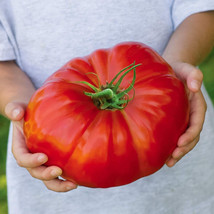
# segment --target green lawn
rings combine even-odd
[[[0,213],[3,214],[7,214],[7,200],[6,181],[6,174],[5,176],[6,171],[5,167],[6,163],[6,155],[7,143],[8,129],[9,125],[9,121],[0,115]]]
[[[200,69],[203,71],[204,75],[204,80],[205,86],[213,102],[214,105],[214,48],[212,52],[209,56],[208,56],[206,60],[201,64]]]
[[[7,214],[7,203],[6,178],[5,173],[6,157],[7,139],[9,123],[6,119],[1,116],[0,117],[0,214]],[[204,74],[204,80],[205,86],[207,89],[214,104],[214,51],[213,51],[200,67]]]

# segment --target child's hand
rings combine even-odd
[[[197,68],[189,64],[181,62],[177,62],[170,65],[172,66],[172,67],[176,73],[176,74],[186,85],[188,89],[190,105],[190,121],[189,126],[185,133],[179,138],[178,142],[177,147],[173,152],[171,157],[167,160],[166,164],[169,168],[170,167],[174,166],[180,159],[194,148],[199,140],[200,136],[200,133],[202,130],[205,117],[206,109],[206,103],[204,99],[203,95],[200,89],[202,84],[203,76],[202,72]]]
[[[11,103],[6,104],[5,112],[8,118],[12,121],[13,125],[13,133],[12,148],[12,152],[19,166],[26,168],[28,170],[32,177],[42,180],[48,189],[58,192],[65,192],[76,188],[77,186],[73,183],[69,181],[64,181],[57,178],[62,174],[62,170],[58,167],[54,166],[47,167],[43,165],[48,159],[46,155],[42,153],[37,153],[33,154],[29,152],[26,146],[25,140],[23,132],[23,119],[26,105],[19,103]]]

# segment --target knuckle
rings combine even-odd
[[[18,160],[16,159],[18,159],[13,146],[12,145],[11,151],[16,161]]]
[[[186,153],[190,152],[195,146],[195,144],[190,146],[186,149]]]
[[[194,149],[194,148],[197,144],[199,141],[200,137],[199,136],[193,141],[194,142],[190,144],[186,151],[186,153],[187,153]]]
[[[188,138],[187,143],[188,144],[194,141],[194,140],[197,135],[194,130],[192,130],[187,133],[188,134]]]
[[[49,190],[53,191],[50,185],[46,183],[45,184],[46,188]]]
[[[180,157],[183,157],[188,151],[188,150],[187,146],[186,146],[182,148]]]
[[[199,135],[202,131],[203,129],[203,124],[199,127],[198,132],[197,134]],[[197,139],[198,135],[197,137],[194,139]],[[197,141],[198,143],[198,140]]]
[[[34,172],[33,171],[28,169],[29,172],[32,177],[38,179]]]
[[[24,164],[22,160],[18,159],[16,159],[17,164],[21,167],[24,167]]]
[[[194,146],[198,143],[200,139],[200,135],[198,135],[196,139],[195,145]]]
[[[190,150],[190,148],[186,147],[184,149],[183,147],[182,154],[183,155],[179,156],[179,159],[183,158]]]
[[[197,67],[197,72],[196,73],[197,77],[201,80],[203,80],[204,75],[203,75],[202,71],[198,68]]]

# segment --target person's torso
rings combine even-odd
[[[121,1],[111,0],[104,1],[94,0],[87,1],[83,0],[56,0],[34,1],[18,0],[14,1],[10,0],[5,0],[0,14],[2,23],[8,34],[10,40],[14,48],[19,66],[30,76],[36,87],[40,87],[47,77],[62,66],[69,60],[75,57],[87,55],[96,49],[110,47],[120,42],[127,41],[140,41],[150,46],[161,54],[173,30],[173,24],[171,18],[171,9],[172,1],[168,0],[160,1],[153,0],[149,1],[143,0],[125,0]],[[7,5],[10,4],[11,11],[6,11]]]

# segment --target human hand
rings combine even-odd
[[[166,165],[170,167],[174,166],[178,161],[195,147],[198,142],[200,137],[200,133],[202,130],[205,117],[206,109],[207,108],[205,100],[202,93],[200,89],[202,84],[203,76],[202,72],[197,68],[187,63],[179,62],[171,63],[171,65],[176,74],[184,83],[187,87],[190,105],[190,117],[189,126],[184,134],[181,135],[177,144],[177,148],[173,152],[170,158],[167,160]]]
[[[6,105],[5,109],[5,113],[8,118],[12,121],[13,127],[12,151],[12,152],[16,160],[18,165],[27,169],[31,176],[40,180],[42,180],[46,187],[51,190],[58,192],[65,192],[77,188],[77,185],[69,181],[65,181],[58,178],[62,173],[62,170],[56,166],[51,166],[47,167],[43,165],[49,159],[46,155],[42,153],[37,153],[33,154],[28,151],[25,141],[25,138],[23,132],[24,113],[25,113],[26,104],[14,102],[11,102]]]

